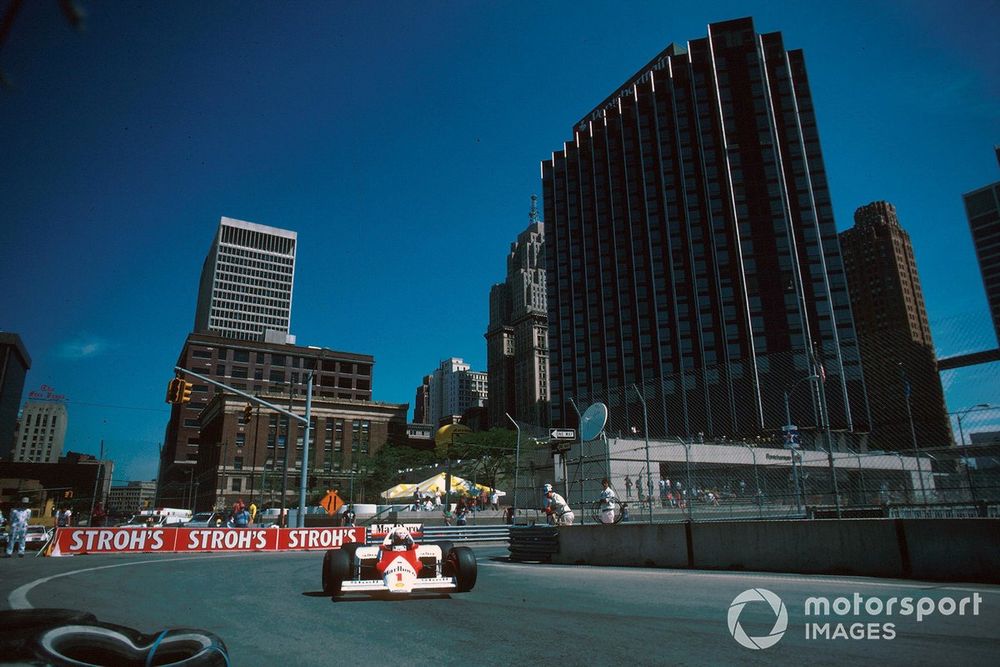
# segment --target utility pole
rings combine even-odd
[[[256,406],[256,417],[254,437],[253,459],[251,463],[251,488],[250,490],[251,504],[255,502],[255,486],[257,455],[257,450],[259,439],[260,413],[260,406],[259,402]]]

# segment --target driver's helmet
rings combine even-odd
[[[553,487],[552,484],[546,483],[543,487],[543,493],[546,494],[553,491]]]
[[[414,541],[410,533],[405,526],[399,525],[393,528],[388,534],[383,542],[384,546],[391,547],[408,547],[413,545]]]

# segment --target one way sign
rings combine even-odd
[[[576,438],[576,429],[568,429],[550,428],[550,439],[563,440],[572,440]]]

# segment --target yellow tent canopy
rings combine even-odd
[[[391,500],[396,499],[411,500],[416,489],[422,495],[432,495],[438,491],[445,493],[445,473],[441,472],[428,479],[416,484],[399,484],[380,494],[384,499]],[[474,483],[456,475],[451,474],[451,488],[453,493],[465,495],[478,495],[484,491],[488,494],[492,493],[493,489],[487,485]],[[505,496],[505,492],[497,490],[498,496]]]

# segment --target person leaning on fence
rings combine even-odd
[[[559,494],[555,492],[551,485],[546,485],[545,495],[549,502],[546,510],[554,519],[555,525],[563,525],[567,526],[572,525],[575,519],[575,515],[564,498]]]

